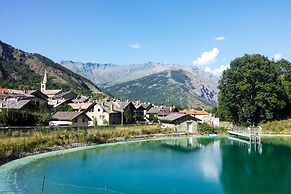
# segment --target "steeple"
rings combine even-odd
[[[46,91],[47,77],[47,73],[45,69],[45,72],[43,80],[41,84],[41,92],[42,92]]]
[[[47,71],[45,69],[45,72],[43,80],[43,84],[46,84],[47,82]]]

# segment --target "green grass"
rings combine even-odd
[[[70,145],[74,143],[81,143],[85,145],[91,143],[98,144],[110,142],[114,142],[116,138],[130,139],[138,136],[154,134],[162,133],[165,134],[169,134],[173,132],[172,130],[168,129],[163,129],[158,126],[153,125],[151,126],[143,126],[111,127],[95,129],[84,130],[47,130],[49,129],[42,130],[40,129],[36,131],[30,132],[25,133],[17,131],[9,131],[5,134],[0,135],[0,164],[22,157],[27,153],[33,153],[49,151],[49,148],[53,146],[66,146]]]
[[[274,134],[291,134],[291,119],[289,119],[285,120],[273,121],[269,122],[260,124],[260,125],[262,128],[263,133]]]

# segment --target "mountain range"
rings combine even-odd
[[[1,41],[0,42],[0,87],[3,87],[19,89],[40,89],[40,84],[46,69],[48,76],[48,89],[56,89],[71,90],[81,94],[89,94],[93,92],[102,92],[92,81],[85,78],[75,73],[59,64],[54,62],[48,58],[36,53],[29,53],[15,48]]]
[[[84,63],[69,61],[63,61],[59,64],[54,62],[48,58],[39,54],[26,52],[15,48],[1,41],[0,42],[0,87],[5,87],[19,89],[39,89],[45,70],[47,71],[49,80],[48,85],[48,89],[56,89],[71,90],[81,94],[89,94],[93,92],[100,92],[105,91],[117,98],[143,101],[166,105],[176,105],[196,107],[209,107],[216,104],[217,96],[217,88],[218,78],[197,68],[196,66],[190,65],[170,64],[149,62],[142,64],[116,65],[112,64]]]
[[[178,104],[187,107],[189,106],[194,107],[210,107],[216,104],[217,96],[217,91],[218,77],[212,75],[201,70],[195,66],[191,65],[171,64],[149,62],[141,64],[118,65],[112,64],[84,63],[69,61],[62,61],[61,65],[93,81],[97,85],[114,96],[123,99],[138,100],[154,102],[154,103],[168,105],[176,105]]]

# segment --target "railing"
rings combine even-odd
[[[261,141],[261,134],[262,128],[259,126],[251,126],[247,128],[243,127],[234,126],[229,132],[231,135],[242,136],[240,137],[245,137],[249,138],[250,142],[255,142],[260,143]]]
[[[247,127],[235,126],[230,130],[233,131],[246,134],[257,135],[261,134],[261,132],[262,128],[259,126],[254,127],[252,126],[245,128]]]

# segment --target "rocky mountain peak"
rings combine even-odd
[[[178,99],[184,105],[192,104],[193,105],[212,105],[216,103],[217,95],[217,88],[218,78],[201,70],[195,66],[191,65],[175,64],[156,62],[150,62],[139,64],[117,65],[110,65],[94,63],[75,63],[61,63],[66,67],[79,74],[92,80],[93,82],[112,94],[117,97],[127,99],[139,99],[147,101],[155,100],[160,103],[164,101],[165,102],[175,101],[175,103],[179,103],[173,99]],[[157,92],[165,95],[158,95],[158,98],[153,98],[149,95],[157,96]],[[164,93],[164,88],[168,88],[168,94]],[[176,96],[183,93],[184,97]],[[169,87],[175,88],[177,89],[172,89]],[[167,95],[172,97],[166,97]]]

